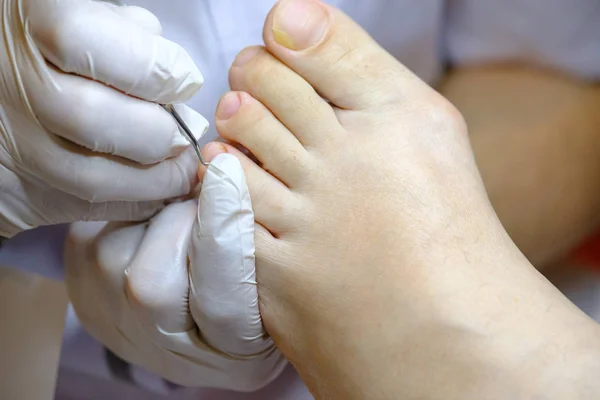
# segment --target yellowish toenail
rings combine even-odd
[[[276,42],[285,47],[292,50],[303,50],[311,47],[319,43],[327,31],[329,24],[329,13],[325,6],[321,4],[318,0],[282,0],[277,7],[273,16],[272,31]]]
[[[209,162],[213,160],[217,155],[224,153],[228,153],[228,149],[223,143],[217,142],[211,142],[204,147],[202,151],[202,155],[203,155],[205,160]]]

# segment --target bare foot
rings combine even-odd
[[[268,330],[317,396],[343,398],[455,398],[494,398],[532,392],[549,379],[535,360],[526,365],[533,376],[527,387],[506,388],[525,358],[547,350],[539,332],[561,332],[549,354],[563,351],[569,346],[562,333],[588,338],[590,323],[528,264],[509,239],[492,210],[473,159],[464,122],[454,107],[379,47],[365,32],[339,11],[313,0],[286,0],[278,4],[267,20],[264,33],[265,47],[248,48],[239,55],[230,71],[231,92],[224,96],[217,109],[216,126],[222,137],[249,150],[259,165],[232,146],[214,143],[203,149],[208,160],[222,152],[237,154],[245,169],[257,223],[256,250],[261,311]],[[475,383],[484,382],[492,397],[479,393]]]

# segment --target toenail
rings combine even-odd
[[[239,109],[241,105],[241,102],[239,94],[234,92],[230,92],[223,96],[217,108],[216,115],[215,115],[218,120],[226,120],[232,117]]]
[[[250,47],[243,50],[238,54],[233,63],[233,66],[242,66],[248,62],[252,59],[260,52],[262,48],[258,46],[253,46],[255,47]]]
[[[210,162],[211,161],[218,155],[224,153],[228,153],[228,150],[226,146],[222,143],[215,142],[211,142],[205,146],[202,152],[203,156],[205,156],[205,159]]]
[[[316,0],[282,0],[277,7],[273,18],[272,29],[275,41],[286,48],[293,50],[302,50],[307,49],[317,44],[324,36],[328,28],[330,18],[328,10]]]

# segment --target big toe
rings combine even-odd
[[[343,109],[365,109],[384,104],[402,97],[408,86],[421,86],[422,82],[377,44],[361,27],[340,11],[318,0],[281,0],[273,9],[267,18],[263,34],[266,47],[274,55],[309,82],[319,93],[336,106]]]

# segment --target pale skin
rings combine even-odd
[[[593,399],[599,394],[600,353],[597,325],[577,309],[534,269],[506,234],[490,203],[474,159],[464,119],[453,105],[410,73],[342,13],[315,0],[283,1],[267,18],[264,34],[265,47],[248,48],[239,55],[230,72],[231,92],[220,101],[216,116],[217,130],[226,139],[247,148],[258,161],[259,166],[233,146],[214,143],[203,149],[208,160],[225,151],[237,156],[244,167],[255,211],[257,276],[263,322],[283,353],[291,360],[314,395],[320,399],[526,399]],[[299,3],[312,5],[312,22],[327,21],[322,38],[317,25],[287,26],[284,12]]]

